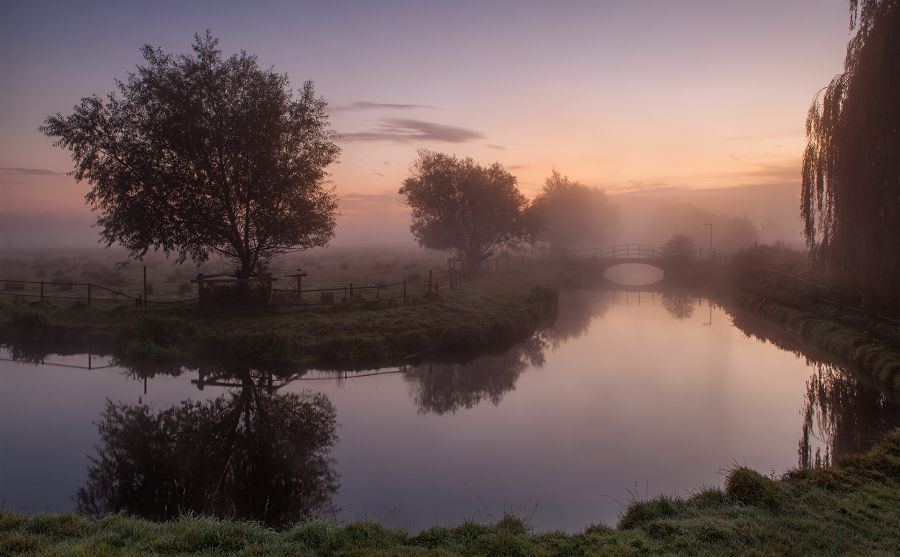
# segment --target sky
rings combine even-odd
[[[45,237],[53,242],[97,237],[85,224],[94,220],[82,197],[90,186],[65,175],[73,167],[69,155],[36,129],[49,114],[70,112],[82,97],[113,91],[114,83],[141,62],[140,47],[147,43],[175,53],[188,53],[195,33],[212,30],[226,55],[243,49],[258,56],[260,65],[287,74],[296,88],[309,78],[328,102],[333,128],[342,135],[340,163],[330,170],[341,205],[336,243],[353,244],[374,237],[408,241],[408,217],[397,191],[420,147],[503,164],[517,176],[522,192],[533,198],[553,168],[577,180],[622,195],[754,187],[798,188],[806,111],[815,94],[841,69],[849,33],[847,0],[568,1],[250,2],[155,1],[55,2],[0,0],[0,219],[19,232],[40,223],[68,223],[72,232]]]

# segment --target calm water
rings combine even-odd
[[[413,530],[433,524],[497,518],[508,510],[526,518],[539,530],[577,530],[596,522],[614,523],[631,497],[689,493],[691,489],[723,483],[723,471],[739,463],[770,474],[864,447],[880,433],[900,423],[899,407],[837,367],[820,365],[743,331],[725,311],[697,298],[599,291],[564,294],[557,324],[504,354],[482,358],[468,365],[428,365],[341,375],[316,370],[279,376],[255,369],[185,369],[179,375],[153,374],[112,366],[108,359],[87,356],[47,357],[42,365],[0,360],[0,498],[5,508],[31,513],[77,509],[97,514],[120,509],[159,519],[190,509],[262,519],[276,526],[319,513],[345,519],[368,517]]]

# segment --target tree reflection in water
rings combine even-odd
[[[688,294],[676,292],[664,292],[662,303],[664,308],[671,316],[677,319],[686,319],[691,317],[694,311],[693,298]]]
[[[77,493],[78,510],[95,516],[120,511],[155,520],[166,520],[191,511],[221,517],[258,520],[275,527],[332,512],[331,499],[339,486],[331,451],[336,441],[335,407],[325,395],[310,393],[281,393],[255,382],[249,370],[236,375],[240,389],[206,402],[185,401],[156,413],[146,404],[131,405],[109,402],[98,426],[102,444],[91,459],[87,483]]]
[[[815,373],[807,380],[806,398],[802,412],[804,417],[802,437],[799,443],[799,466],[803,468],[826,465],[836,462],[846,455],[866,451],[885,434],[900,425],[900,406],[874,388],[865,384],[852,374],[832,364],[817,364]],[[814,438],[824,443],[824,454],[821,447],[813,450]]]
[[[453,413],[462,408],[472,408],[484,400],[489,400],[495,405],[499,404],[506,392],[513,390],[520,374],[529,366],[541,366],[544,362],[544,352],[548,341],[540,334],[535,334],[528,340],[499,355],[481,357],[467,364],[429,364],[417,366],[404,373],[404,378],[411,383],[411,393],[418,407],[418,412],[439,414]]]

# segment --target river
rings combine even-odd
[[[883,432],[900,424],[900,407],[845,369],[824,363],[736,325],[731,313],[701,297],[583,289],[562,294],[558,322],[512,349],[465,364],[428,364],[340,374],[323,370],[267,370],[242,367],[162,370],[128,370],[109,358],[88,355],[46,356],[39,362],[14,361],[15,349],[7,347],[0,365],[0,499],[4,508],[29,513],[75,510],[97,514],[120,510],[159,519],[187,510],[258,519],[279,527],[310,516],[326,515],[339,520],[370,518],[414,531],[432,525],[497,519],[507,512],[523,517],[537,530],[577,531],[594,523],[614,524],[629,500],[662,494],[685,495],[705,486],[722,486],[726,470],[741,464],[771,475],[864,448]]]

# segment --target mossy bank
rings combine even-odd
[[[250,362],[256,365],[319,365],[337,367],[375,366],[425,355],[433,359],[468,356],[501,349],[523,339],[556,318],[558,286],[566,273],[548,267],[544,269],[516,270],[487,274],[468,282],[455,290],[442,290],[438,296],[411,296],[409,303],[377,308],[336,306],[328,309],[195,307],[175,309],[143,309],[122,305],[88,308],[83,304],[27,304],[4,301],[0,306],[0,341],[12,347],[22,358],[37,358],[46,353],[94,352],[111,354],[123,362]]]
[[[860,373],[864,374],[883,390],[900,394],[900,327],[869,316],[864,313],[834,306],[784,298],[778,294],[766,295],[746,290],[734,290],[727,294],[728,305],[750,311],[769,322],[780,327],[786,334],[793,335],[805,343],[834,357],[837,361],[851,365]]]
[[[665,497],[631,503],[615,528],[597,524],[574,534],[558,532],[536,533],[518,518],[506,517],[494,523],[467,522],[455,527],[436,526],[415,534],[366,521],[340,525],[324,521],[307,522],[279,532],[254,524],[188,516],[165,524],[118,515],[93,520],[73,514],[29,516],[0,511],[0,554],[6,556],[95,555],[99,556],[174,555],[239,556],[273,555],[328,556],[549,556],[636,555],[782,555],[893,554],[900,551],[900,431],[893,432],[869,453],[846,458],[838,466],[794,471],[774,480],[743,467],[732,470],[727,476],[724,489],[704,488],[687,498]]]

